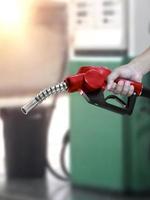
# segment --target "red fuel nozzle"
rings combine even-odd
[[[68,92],[84,91],[85,93],[87,92],[91,92],[100,89],[104,90],[106,86],[107,82],[106,83],[107,77],[111,72],[112,71],[107,68],[103,67],[98,67],[84,66],[79,69],[79,71],[75,75],[67,77],[65,80],[65,81],[67,84],[68,88]]]
[[[107,83],[107,78],[108,76],[111,72],[111,70],[106,67],[98,66],[100,67],[90,66],[82,66],[84,67],[80,67],[80,68],[76,74],[68,77],[62,82],[56,85],[45,89],[39,93],[38,93],[36,97],[22,107],[22,112],[26,114],[35,107],[39,104],[43,102],[45,99],[51,95],[66,91],[70,92],[70,93],[78,91],[82,91],[85,93],[89,93],[93,91],[101,90],[105,90]],[[142,87],[142,83],[137,82],[133,81],[130,81],[130,84],[134,86],[134,90],[137,95],[141,95],[143,86]],[[116,82],[117,82],[122,79],[117,79]]]
[[[87,66],[82,66],[84,67],[80,67],[80,68],[76,75],[70,76],[65,79],[65,81],[67,84],[68,88],[68,92],[72,92],[81,91],[85,92],[85,93],[94,91],[99,89],[101,90],[105,90],[107,83],[107,78],[108,76],[111,72],[111,70],[106,67],[100,66],[101,67]],[[142,92],[142,87],[143,89],[142,83],[129,80],[127,80],[131,82],[129,83],[134,86],[134,90],[137,95],[140,96]],[[124,80],[124,81],[126,80],[122,78],[118,78],[115,82],[119,82],[120,80]]]

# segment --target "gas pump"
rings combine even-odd
[[[104,189],[114,191],[144,191],[150,189],[150,174],[149,169],[150,165],[149,158],[150,136],[150,126],[148,122],[150,118],[149,111],[150,110],[149,101],[145,99],[138,99],[135,109],[136,111],[131,117],[118,115],[104,110],[99,111],[99,109],[91,107],[83,101],[81,96],[75,93],[70,96],[71,122],[71,177],[73,184],[80,187]],[[143,51],[149,45],[150,37],[149,27],[150,15],[148,10],[150,3],[148,0],[141,1],[131,0],[128,1],[124,0],[70,0],[70,15],[69,19],[70,23],[69,29],[72,40],[70,48],[70,72],[74,74],[80,66],[91,65],[98,66],[100,65],[107,66],[111,69],[126,63],[132,58]],[[144,84],[149,85],[150,81],[148,76],[144,79]]]
[[[70,92],[81,91],[81,96],[76,93],[70,94],[71,130],[70,138],[71,144],[71,180],[74,186],[89,188],[94,188],[112,191],[131,192],[144,192],[150,189],[150,175],[149,171],[150,165],[149,158],[150,138],[149,129],[150,107],[149,100],[145,98],[138,98],[135,106],[136,96],[145,96],[149,97],[149,93],[145,86],[149,86],[150,79],[147,75],[143,81],[143,86],[139,83],[131,82],[135,88],[135,94],[128,98],[128,103],[126,104],[119,98],[113,95],[107,96],[103,95],[107,82],[107,77],[111,70],[118,66],[126,63],[133,57],[142,52],[149,42],[149,21],[150,17],[148,9],[150,5],[148,0],[141,1],[132,0],[128,1],[124,0],[70,0],[69,4],[70,8],[69,25],[69,30],[71,41],[70,49],[69,53],[70,57],[69,68],[72,75],[68,77],[60,83],[43,90],[29,102],[22,107],[22,112],[26,114],[48,97],[51,95],[66,91]],[[113,104],[114,100],[118,100],[124,107],[120,108]],[[90,106],[81,99],[83,96],[88,103],[96,106]],[[106,108],[100,110],[96,107]],[[141,12],[141,7],[146,9]],[[113,111],[108,113],[107,109]],[[127,114],[126,116],[117,114]],[[110,100],[109,104],[106,100]],[[68,141],[67,137],[64,141]],[[134,113],[132,113],[134,107]]]

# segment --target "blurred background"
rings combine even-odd
[[[149,47],[150,41],[150,0],[23,0],[0,0],[0,118],[0,182],[1,186],[0,194],[4,199],[6,194],[8,199],[52,199],[54,191],[58,192],[61,184],[64,192],[53,198],[66,199],[95,199],[99,198],[106,199],[117,199],[112,196],[105,196],[103,192],[97,196],[93,193],[88,194],[80,190],[74,191],[74,187],[70,188],[72,186],[100,191],[123,193],[127,192],[147,194],[150,190],[150,127],[149,123],[150,115],[150,105],[147,99],[138,99],[132,117],[124,117],[108,111],[91,106],[85,102],[79,94],[65,94],[50,97],[41,105],[27,116],[22,115],[20,108],[41,90],[62,81],[69,74],[76,73],[79,67],[84,65],[107,66],[111,69],[126,63]],[[143,83],[149,87],[150,79],[149,74],[144,78]],[[70,178],[62,182],[68,174]],[[120,199],[124,199],[123,195]]]

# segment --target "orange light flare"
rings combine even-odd
[[[0,0],[0,36],[8,36],[10,37],[14,35],[17,35],[24,31],[24,29],[28,20],[27,19],[29,15],[29,9],[30,5],[33,0]]]

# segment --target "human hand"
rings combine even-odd
[[[134,92],[134,86],[132,85],[130,85],[130,80],[134,81],[141,82],[142,80],[143,75],[141,71],[137,68],[131,64],[129,62],[129,64],[121,66],[112,71],[112,73],[108,76],[107,83],[107,90],[108,90],[116,94],[120,94],[126,96],[131,96]],[[117,78],[128,79],[126,80],[121,80],[117,83],[115,83],[115,81]]]

